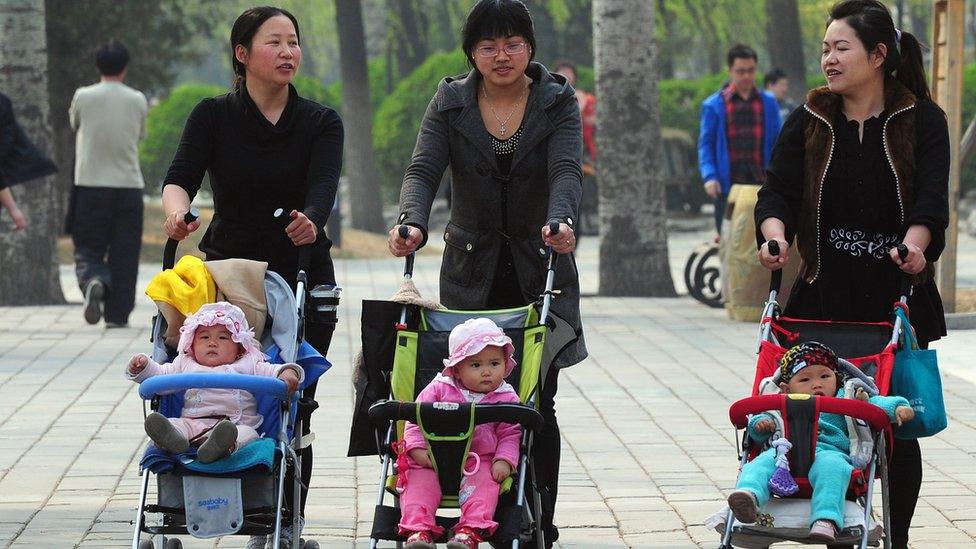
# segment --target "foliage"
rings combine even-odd
[[[340,102],[340,97],[336,95],[331,87],[327,87],[318,80],[310,76],[298,74],[293,78],[293,83],[299,96],[309,99],[323,105],[333,108]]]
[[[460,51],[434,54],[398,84],[390,95],[384,99],[374,117],[373,133],[375,156],[380,179],[384,202],[395,202],[398,195],[400,183],[411,156],[423,116],[440,80],[449,75],[456,75],[467,72],[466,60]]]
[[[139,156],[148,190],[158,192],[163,179],[175,154],[187,118],[194,107],[203,99],[225,93],[225,89],[219,86],[200,84],[185,84],[175,87],[169,96],[150,109],[146,124],[146,137],[140,144]]]

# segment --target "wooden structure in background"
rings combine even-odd
[[[965,0],[935,0],[933,23],[932,90],[933,97],[947,114],[950,140],[949,207],[950,216],[945,249],[938,264],[938,284],[947,313],[955,312],[956,296],[956,266],[958,223],[958,202],[960,191],[960,142],[962,134],[962,95],[965,28]]]

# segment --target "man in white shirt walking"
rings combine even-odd
[[[77,280],[85,296],[84,317],[89,324],[97,324],[104,317],[107,328],[125,327],[134,305],[143,222],[143,178],[138,158],[138,142],[144,135],[148,105],[144,94],[123,84],[129,59],[128,50],[119,42],[113,40],[100,48],[96,55],[96,65],[101,75],[99,83],[77,89],[68,112],[71,125],[76,132],[75,187],[70,229],[74,243]]]

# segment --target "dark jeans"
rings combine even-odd
[[[83,292],[91,279],[100,279],[107,288],[104,307],[104,318],[106,322],[126,324],[134,306],[143,224],[143,193],[141,189],[122,189],[78,186],[75,190],[74,215],[72,225],[72,234],[77,280]]]

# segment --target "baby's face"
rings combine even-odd
[[[455,366],[456,376],[462,386],[471,391],[482,393],[490,393],[499,387],[503,381],[506,363],[504,348],[495,346],[487,346],[477,354],[471,355]]]
[[[232,336],[227,327],[221,326],[200,326],[196,329],[192,347],[196,362],[205,366],[218,366],[233,363],[237,358],[239,350],[239,344],[233,341]]]
[[[802,369],[793,376],[787,384],[789,393],[814,395],[823,396],[835,396],[837,392],[837,373],[826,365],[813,364]]]

